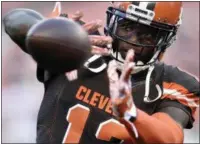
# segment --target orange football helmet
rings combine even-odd
[[[153,53],[149,58],[148,61],[138,64],[136,63],[137,66],[141,66],[150,65],[154,64],[158,59],[159,55],[166,50],[166,48],[170,46],[175,40],[177,33],[177,31],[181,23],[182,9],[182,2],[139,2],[134,1],[130,2],[119,2],[115,3],[107,9],[107,22],[105,28],[105,35],[109,35],[113,38],[113,42],[112,55],[118,62],[123,63],[124,61],[123,57],[120,55],[120,51],[118,48],[117,42],[122,41],[134,46],[135,47],[142,47],[143,49],[148,48],[153,48],[155,49]],[[134,42],[129,40],[128,36],[129,32],[137,37]],[[127,30],[127,35],[117,33],[119,28],[123,28]],[[141,53],[137,53],[138,57],[142,56],[142,49]],[[148,41],[149,38],[152,41]]]

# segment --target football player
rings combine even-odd
[[[107,24],[105,29],[106,33],[113,38],[113,45],[111,54],[115,60],[109,63],[108,74],[110,82],[110,94],[113,106],[113,110],[120,122],[124,124],[129,132],[130,135],[135,135],[134,141],[138,143],[183,143],[183,129],[192,127],[193,115],[197,107],[199,107],[199,83],[195,78],[175,67],[159,62],[167,48],[173,43],[176,37],[177,31],[181,23],[182,9],[182,2],[123,2],[108,8],[107,15]],[[121,75],[119,79],[119,74]]]
[[[176,67],[170,66],[160,62],[161,58],[165,51],[174,41],[176,37],[177,31],[181,22],[182,6],[182,2],[122,2],[107,9],[107,24],[105,27],[105,35],[112,37],[112,40],[108,37],[98,35],[96,31],[100,26],[99,21],[95,21],[88,24],[81,21],[82,14],[78,13],[74,15],[61,14],[60,5],[58,2],[50,17],[63,16],[74,20],[82,24],[89,34],[96,34],[97,36],[90,36],[93,47],[92,52],[107,56],[94,55],[85,62],[84,67],[65,74],[53,74],[38,66],[37,73],[38,80],[44,83],[45,88],[45,92],[38,116],[37,131],[37,143],[44,143],[127,143],[183,143],[183,128],[192,128],[194,120],[193,115],[196,109],[199,105],[199,82],[192,76],[182,71]],[[25,51],[24,42],[25,35],[29,28],[16,38],[14,35],[20,34],[20,23],[27,23],[28,18],[31,26],[43,17],[36,13],[26,16],[27,19],[19,22],[15,13],[10,13],[4,18],[5,29],[9,36]],[[16,29],[19,31],[13,31],[13,27]],[[17,13],[22,15],[23,13]]]

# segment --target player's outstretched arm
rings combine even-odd
[[[120,122],[124,124],[135,142],[138,143],[183,143],[183,131],[182,127],[184,127],[187,122],[189,118],[183,111],[177,108],[163,110],[152,115],[149,115],[135,106],[132,96],[131,83],[130,76],[133,69],[134,62],[132,62],[134,57],[134,51],[130,50],[127,55],[122,73],[119,78],[114,61],[109,63],[108,74],[110,81],[110,94],[113,106],[113,110],[115,114],[119,119]],[[173,110],[173,113],[176,113],[176,117],[173,117],[171,110]]]

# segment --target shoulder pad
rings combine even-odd
[[[182,86],[190,92],[194,92],[198,94],[195,95],[199,95],[199,85],[200,85],[199,81],[197,77],[193,75],[188,72],[177,67],[168,65],[164,65],[165,72],[164,77],[164,81],[166,82],[175,83]]]

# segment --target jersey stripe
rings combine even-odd
[[[163,90],[163,97],[162,95],[161,99],[167,99],[176,100],[180,102],[182,104],[190,108],[191,108],[193,115],[194,113],[195,112],[197,107],[199,107],[199,101],[200,103],[199,99],[200,100],[198,96],[197,96],[193,93],[188,91],[187,89],[180,85],[175,83],[170,83],[164,82],[163,85],[164,89]]]
[[[173,98],[179,100],[185,101],[188,105],[188,106],[193,107],[199,107],[199,105],[195,102],[199,100],[199,98],[197,97],[192,98],[194,97],[188,97],[188,96],[187,94],[183,94],[179,92],[175,89],[164,89],[163,95],[164,94],[166,99],[166,97],[168,97]]]

